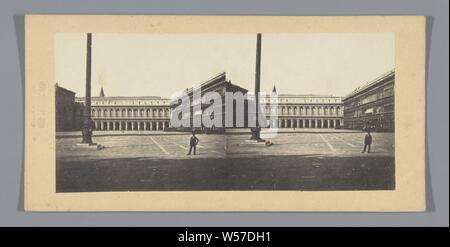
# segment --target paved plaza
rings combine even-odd
[[[93,191],[192,190],[365,190],[394,189],[394,133],[373,133],[372,153],[361,154],[364,132],[289,132],[280,134],[270,140],[275,144],[269,147],[242,145],[250,135],[242,133],[223,135],[197,135],[200,140],[196,156],[186,156],[189,146],[189,134],[173,133],[105,135],[94,134],[93,140],[106,148],[100,150],[82,150],[75,148],[81,137],[69,135],[60,135],[56,140],[57,178],[57,191],[62,192]]]

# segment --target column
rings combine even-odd
[[[312,123],[311,119],[308,119],[308,128],[311,128],[311,123]]]
[[[333,122],[334,120],[334,125],[333,125],[335,129],[336,127],[336,120],[334,118]]]
[[[134,122],[131,122],[131,130],[134,130],[134,126],[135,126]]]
[[[144,121],[144,130],[148,129],[147,128],[147,123],[148,122]]]
[[[153,122],[151,120],[150,125],[150,130],[153,130]]]
[[[318,127],[317,124],[318,126],[317,120],[316,118],[314,121],[315,124],[315,128],[319,128]]]
[[[159,122],[156,122],[156,130],[159,130]]]
[[[119,129],[121,132],[122,128],[122,121],[119,121]]]
[[[301,126],[299,124],[300,120],[298,118],[296,121],[296,127],[299,128]]]

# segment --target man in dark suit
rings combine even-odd
[[[195,130],[194,132],[193,130],[192,135],[190,138],[190,147],[189,151],[187,155],[191,155],[191,151],[193,150],[193,155],[196,155],[196,147],[199,142],[199,140],[195,135]]]
[[[362,153],[366,152],[366,148],[367,149],[367,153],[370,153],[372,141],[372,137],[370,133],[370,128],[365,136],[364,141],[364,147],[362,152],[360,153]]]

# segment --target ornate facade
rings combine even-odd
[[[149,131],[164,130],[170,126],[170,100],[155,96],[139,97],[105,97],[103,92],[100,97],[91,97],[91,117],[93,121],[94,130],[113,130],[117,131],[134,130],[145,130]],[[85,99],[81,97],[75,99],[82,104]]]
[[[187,116],[181,116],[181,118],[189,118],[190,125],[189,126],[194,126],[194,117],[198,117],[200,121],[201,121],[201,116],[206,108],[213,107],[219,108],[214,110],[214,112],[221,112],[221,117],[220,115],[221,122],[220,126],[205,127],[205,125],[202,121],[201,126],[197,128],[202,129],[207,129],[219,132],[225,131],[225,127],[230,128],[236,127],[236,107],[233,103],[233,123],[227,127],[225,118],[226,114],[225,97],[225,93],[234,93],[238,92],[244,95],[249,91],[232,83],[226,78],[226,73],[222,73],[217,76],[199,85],[199,89],[201,89],[201,97],[210,92],[214,92],[220,95],[221,104],[211,106],[211,103],[200,102],[193,99],[194,92],[194,88],[188,88],[185,92],[191,103],[190,108],[185,111],[191,113]],[[244,100],[244,116],[247,112],[247,100]],[[173,109],[181,103],[177,102],[170,107]],[[244,120],[243,126],[240,127],[247,127],[247,120]],[[194,109],[197,107],[200,111],[194,113]],[[218,116],[210,115],[211,119]],[[185,128],[177,128],[180,130]],[[192,129],[191,127],[187,129]]]
[[[394,131],[395,125],[394,89],[395,71],[391,70],[363,86],[359,87],[345,97],[341,97],[329,95],[311,95],[277,94],[276,101],[261,96],[261,112],[269,122],[275,113],[278,117],[277,121],[270,124],[282,128],[325,128],[370,129],[376,131]],[[94,130],[109,130],[120,131],[133,130],[148,131],[179,130],[172,127],[170,121],[174,105],[167,99],[156,96],[132,97],[106,97],[102,89],[99,97],[92,97],[91,108],[91,114]],[[56,131],[63,131],[80,130],[83,111],[84,97],[75,97],[75,92],[59,87],[56,83],[55,87],[56,103]],[[217,92],[223,97],[224,92],[233,92],[238,91],[245,94],[247,90],[231,83],[223,73],[210,80],[201,84],[202,94],[211,91]],[[192,98],[192,89],[187,89],[187,94]],[[246,107],[252,99],[247,98],[245,103]],[[191,109],[189,118],[196,114]],[[207,105],[202,104],[202,112]],[[276,93],[275,86],[272,93]],[[245,110],[246,116],[249,110]],[[247,119],[244,127],[247,127]],[[219,107],[225,108],[224,104]]]
[[[263,97],[261,101],[264,105],[261,110],[268,120],[272,114],[278,114],[278,123],[270,123],[274,126],[278,126],[280,128],[340,128],[343,124],[343,109],[341,96],[339,97],[328,95],[300,95],[278,94],[277,101],[272,104],[269,102],[265,102]]]
[[[346,109],[344,116],[345,122],[345,127],[349,129],[369,129],[373,131],[394,131],[395,127],[395,116],[394,97],[395,71],[393,70],[384,74],[363,86],[357,88],[351,93],[343,99],[343,103]]]

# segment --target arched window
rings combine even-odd
[[[108,115],[108,113],[106,109],[104,109],[103,114],[104,117],[107,117]]]
[[[324,115],[327,115],[328,114],[327,110],[328,112],[328,108],[326,107],[324,107]]]
[[[118,109],[116,109],[116,115],[114,116],[119,117],[120,115],[120,110]]]
[[[92,116],[95,116],[95,110],[92,110],[91,113]]]
[[[332,107],[330,107],[330,115],[334,115],[334,108]]]
[[[122,112],[121,116],[124,117],[126,116],[126,110],[124,109],[122,109]]]
[[[132,110],[130,109],[128,109],[128,115],[127,113],[128,117],[132,117]]]
[[[144,117],[144,109],[141,109],[140,112],[140,117]]]
[[[114,112],[113,109],[109,109],[111,110],[109,111],[110,117],[113,117],[114,116]]]
[[[339,115],[341,114],[340,109],[340,107],[337,107],[336,110],[336,114]]]

